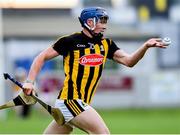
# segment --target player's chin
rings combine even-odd
[[[106,30],[106,28],[103,28],[102,30],[101,28],[101,32],[105,32]]]
[[[104,34],[105,32],[105,30],[101,30],[98,32]]]
[[[100,32],[102,33],[106,31],[106,28],[100,28],[99,27],[98,32]]]

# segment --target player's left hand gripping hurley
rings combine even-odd
[[[65,123],[64,118],[61,111],[57,108],[55,108],[47,104],[37,97],[37,95],[34,90],[29,97],[23,93],[25,92],[21,92],[17,97],[12,100],[1,106],[0,105],[0,110],[3,109],[15,106],[22,105],[31,105],[36,103],[37,102],[41,104],[49,113],[54,119],[57,123],[59,125],[63,125]],[[21,88],[23,89],[22,84],[13,78],[7,73],[4,73],[4,79],[8,79],[10,80]]]
[[[18,95],[18,96],[13,99],[9,101],[3,105],[0,106],[0,110],[3,109],[12,107],[16,106],[25,105],[32,105],[36,103],[37,101],[33,98],[30,96],[26,96],[22,90]],[[4,78],[7,79],[10,77],[7,73],[4,73]]]

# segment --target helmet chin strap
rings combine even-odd
[[[92,37],[96,39],[100,39],[104,36],[103,35],[102,33],[95,33],[94,30],[96,27],[96,18],[93,18],[94,26],[92,28],[87,25],[87,23],[84,23],[84,25],[85,27],[92,36]]]
[[[91,28],[91,27],[86,24],[88,23],[84,23],[84,26],[88,28],[87,29],[91,30],[92,32],[96,27],[96,18],[94,16],[93,21],[94,26]]]

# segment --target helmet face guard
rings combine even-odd
[[[79,18],[80,24],[81,22],[82,27],[86,28],[91,34],[92,36],[96,36],[96,34],[98,35],[101,33],[98,33],[94,34],[93,30],[95,29],[97,21],[98,22],[103,23],[107,23],[107,21],[109,18],[109,17],[105,9],[100,7],[90,7],[92,8],[87,8],[82,11],[80,16]],[[88,19],[92,19],[94,23],[94,27],[92,28],[91,28],[87,25],[87,21]]]
[[[100,23],[105,24],[106,24],[108,20],[108,16],[103,16],[99,18]]]

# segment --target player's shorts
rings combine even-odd
[[[82,112],[89,109],[91,107],[88,104],[79,99],[75,100],[64,100],[56,99],[55,106],[55,107],[60,109],[65,119],[66,124],[68,122],[78,115]]]

